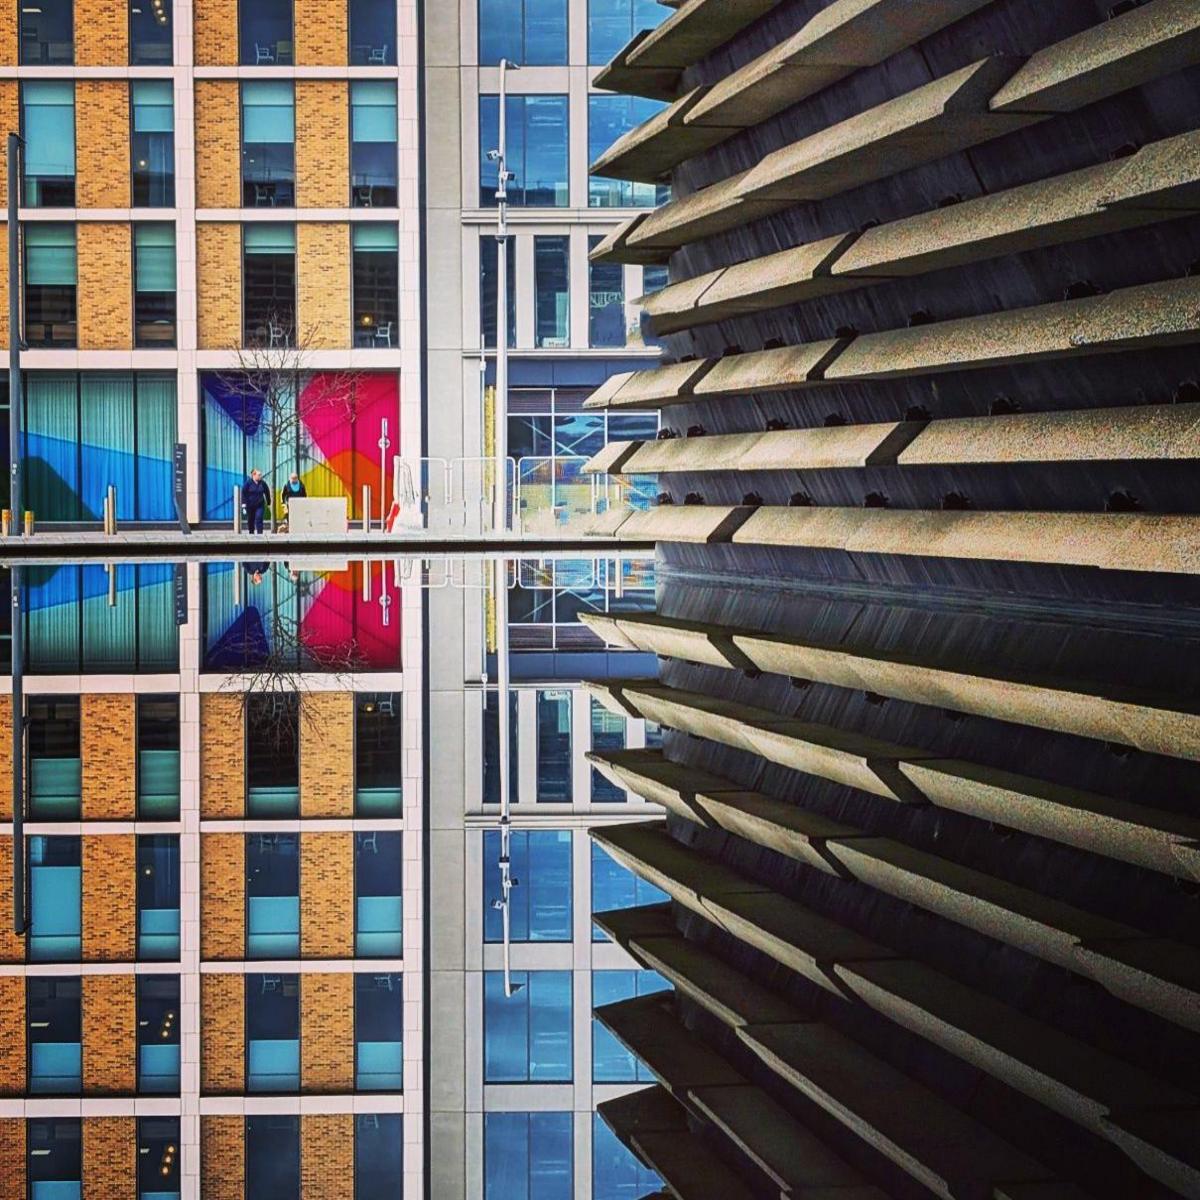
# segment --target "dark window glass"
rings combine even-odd
[[[592,913],[599,913],[661,903],[668,900],[667,895],[655,886],[643,880],[615,861],[598,844],[592,843],[592,869],[591,873]],[[605,935],[593,926],[593,941],[604,941]]]
[[[497,313],[496,309],[498,248],[495,238],[484,236],[480,241],[480,320],[483,345],[487,348],[495,348],[497,341]],[[506,259],[507,267],[506,290],[508,301],[508,336],[510,349],[516,345],[516,268],[515,239],[509,235],[506,241]]]
[[[81,843],[79,837],[33,836],[29,839],[31,928],[27,943],[29,961],[78,961],[81,954]]]
[[[71,207],[75,205],[75,144],[74,83],[70,80],[25,81],[21,86],[22,112],[22,131],[25,142],[23,170],[25,203],[32,206]]]
[[[299,728],[300,714],[299,697],[293,694],[249,694],[246,702],[247,809],[250,816],[288,816],[297,814],[299,803]]]
[[[73,29],[73,0],[38,0],[37,4],[20,3],[20,61],[22,65],[71,65],[74,60]]]
[[[378,974],[357,973],[355,979],[356,1090],[398,1092],[403,1091],[403,1004],[402,977],[396,973]]]
[[[399,285],[398,233],[395,224],[355,224],[352,237],[353,255],[353,302],[354,344],[359,347],[392,348],[398,345]]]
[[[356,814],[360,816],[400,816],[402,809],[403,763],[403,738],[401,699],[399,693],[365,693],[356,697],[355,738],[355,762]]]
[[[79,819],[81,791],[80,706],[77,698],[36,697],[27,704],[28,722],[28,763],[29,816],[36,820]]]
[[[360,1114],[355,1116],[355,1135],[354,1200],[377,1200],[385,1196],[400,1196],[403,1191],[403,1117],[399,1114]]]
[[[664,102],[638,97],[611,95],[588,95],[588,161],[593,162],[626,132],[640,125],[665,107]],[[589,178],[588,207],[652,207],[664,203],[669,197],[669,187],[664,185],[613,179],[593,176]]]
[[[242,180],[243,204],[247,207],[290,207],[294,205],[295,152],[294,90],[290,81],[259,80],[243,83],[241,91],[242,113]]]
[[[509,95],[507,101],[507,168],[515,177],[508,184],[509,203],[515,206],[540,207],[566,207],[569,202],[568,161],[568,98],[561,95]],[[488,158],[488,153],[499,146],[499,108],[497,95],[481,95],[480,100],[480,204],[484,207],[496,206],[497,163]]]
[[[592,1021],[593,1043],[593,1083],[654,1082],[654,1076],[645,1065],[623,1046],[594,1015]],[[603,970],[592,972],[592,999],[593,1009],[631,998],[668,990],[671,986],[653,970]]]
[[[402,953],[402,834],[398,831],[372,831],[355,834],[356,954],[360,957],[399,957]]]
[[[26,1122],[27,1154],[27,1170],[30,1197],[51,1196],[78,1196],[82,1178],[81,1147],[81,1121],[77,1118],[32,1118]]]
[[[612,713],[603,705],[593,698],[590,703],[591,715],[591,746],[593,751],[607,752],[620,750],[625,747],[627,721],[625,717]],[[593,767],[591,771],[591,798],[594,803],[620,803],[628,801],[626,791]]]
[[[628,1200],[657,1193],[662,1185],[658,1175],[643,1164],[615,1135],[601,1116],[597,1112],[593,1117],[592,1167],[593,1171],[592,1200]]]
[[[593,347],[623,347],[626,343],[624,303],[624,269],[621,263],[605,263],[589,262],[589,344]],[[603,240],[597,236],[589,237],[589,253]]]
[[[293,959],[299,955],[299,840],[297,834],[249,834],[246,844],[246,954],[249,959]]]
[[[669,15],[669,9],[656,0],[588,0],[588,61],[590,65],[604,65],[611,61],[630,41],[640,31],[654,28]]]
[[[176,272],[175,227],[167,223],[139,223],[134,225],[135,327],[135,343],[137,347],[163,348],[174,347],[176,338]]]
[[[245,1196],[268,1198],[272,1200],[300,1200],[300,1119],[297,1115],[247,1116],[245,1128]]]
[[[180,952],[180,874],[179,841],[176,835],[140,835],[137,840],[137,897],[138,919],[137,951],[139,959],[157,961],[178,960]]]
[[[138,1182],[139,1200],[172,1200],[179,1195],[181,1186],[180,1171],[180,1122],[178,1117],[141,1117],[137,1124],[138,1154]]]
[[[572,798],[571,725],[572,694],[569,690],[539,690],[537,694],[537,798],[539,802],[570,803]]]
[[[394,81],[380,80],[356,80],[351,82],[351,174],[352,204],[356,207],[394,207],[397,203],[398,173],[397,126],[397,89]]]
[[[144,819],[177,819],[179,811],[180,783],[180,736],[179,701],[177,696],[147,696],[137,698],[138,800],[138,816]]]
[[[572,938],[572,851],[570,830],[516,830],[510,834],[511,875],[518,882],[512,889],[510,903],[510,941],[515,942],[570,942]],[[503,938],[502,911],[494,906],[501,898],[499,861],[502,843],[500,830],[485,830],[483,837],[483,895],[485,942],[498,944]]]
[[[295,974],[268,975],[246,974],[245,981],[246,1068],[247,1091],[252,1092],[287,1093],[298,1091],[300,1075],[300,978]],[[277,1196],[275,1192],[253,1192],[248,1189],[247,1194]]]
[[[484,1200],[573,1200],[573,1114],[569,1112],[486,1112],[484,1116]]]
[[[397,61],[396,52],[397,38],[395,5],[379,0],[349,0],[350,61],[351,65],[395,65]]]
[[[569,346],[569,311],[570,303],[569,280],[569,238],[565,236],[535,236],[534,242],[535,286],[535,345],[540,348],[564,348]]]
[[[26,998],[28,1041],[28,1089],[33,1095],[79,1095],[82,1089],[81,1024],[81,980],[77,977],[29,977],[26,981]]]
[[[277,347],[291,345],[295,333],[296,291],[295,234],[292,225],[252,224],[244,227],[243,304],[244,337],[247,345]]]
[[[502,58],[522,66],[547,65],[565,65],[567,61],[567,0],[479,0],[479,63],[484,66],[498,64]]]
[[[136,975],[137,1030],[137,1086],[139,1094],[160,1094],[178,1095],[180,1086],[180,979],[178,975]]]
[[[25,341],[30,346],[55,347],[75,347],[77,338],[76,311],[77,284],[75,230],[73,225],[28,222],[24,228],[25,260]]]
[[[136,65],[170,65],[173,60],[173,0],[130,0],[130,63]]]
[[[239,4],[240,65],[289,65],[293,63],[293,23],[292,0],[255,0]]]
[[[500,769],[499,704],[498,693],[494,691],[484,692],[485,706],[483,712],[483,803],[500,803]],[[518,699],[516,692],[509,692],[509,777],[510,801],[515,803],[518,798]]]
[[[572,1078],[572,973],[568,971],[520,971],[510,972],[515,994],[505,997],[503,972],[487,971],[484,975],[485,1082],[570,1082]]]
[[[132,171],[132,202],[135,207],[171,207],[174,203],[174,169],[173,96],[171,80],[138,80],[131,83],[132,135],[131,153]]]

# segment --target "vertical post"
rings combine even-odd
[[[104,565],[108,576],[107,588],[108,594],[107,596],[109,608],[116,608],[118,601],[117,576],[115,563],[109,563]]]
[[[241,507],[241,489],[240,485],[234,485],[232,502],[233,508],[233,532],[240,534],[242,530]]]
[[[390,441],[388,437],[388,420],[384,417],[381,422],[381,430],[378,445],[380,449],[380,526],[381,532],[385,527],[388,513],[386,502],[387,451],[390,446]]]
[[[497,208],[497,283],[496,378],[493,411],[495,471],[493,509],[493,532],[505,532],[509,524],[507,476],[508,451],[507,434],[508,362],[508,340],[507,185],[510,175],[507,169],[507,124],[506,119],[507,71],[519,68],[503,57],[499,64],[498,125],[498,146],[494,154],[498,169]]]
[[[371,528],[371,515],[370,511],[371,499],[371,490],[369,485],[364,484],[362,488],[362,529],[364,533],[369,533]]]
[[[25,716],[23,686],[24,667],[23,568],[15,564],[11,569],[11,601],[12,747],[13,887],[13,927],[16,935],[23,935],[27,929],[25,868],[26,854],[23,825],[25,788],[25,765],[24,756]]]
[[[520,987],[514,987],[511,978],[510,951],[510,929],[511,891],[516,884],[511,875],[510,712],[510,669],[508,649],[508,614],[507,561],[498,554],[493,561],[494,616],[496,641],[499,754],[500,822],[501,844],[499,861],[503,947],[503,975],[505,995],[510,998]]]
[[[20,159],[22,140],[18,134],[9,132],[7,145],[8,229],[9,348],[10,464],[10,507],[19,537],[22,533],[21,456],[22,390],[20,355],[21,338],[20,271],[20,235],[18,215],[21,169]]]

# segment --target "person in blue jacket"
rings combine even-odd
[[[262,534],[264,511],[271,502],[271,494],[269,486],[265,480],[260,469],[254,468],[242,488],[242,502],[245,509],[248,529],[251,534]]]

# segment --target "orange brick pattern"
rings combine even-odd
[[[83,821],[134,820],[136,816],[136,697],[132,694],[95,694],[81,696],[81,734],[82,776],[81,813]]]
[[[238,833],[203,833],[201,837],[201,958],[208,960],[242,960],[245,956],[245,837]]]
[[[81,222],[76,225],[78,286],[78,344],[80,349],[128,349],[132,347],[132,314],[133,298],[131,226],[125,223]]]
[[[352,1114],[310,1114],[301,1116],[301,1194],[305,1200],[349,1200],[353,1193],[354,1159],[354,1118]]]
[[[18,18],[16,5],[5,5],[0,12],[0,66],[11,66],[17,64],[18,56]],[[15,130],[16,126],[7,127]]]
[[[240,206],[240,102],[238,82],[229,80],[197,80],[194,89],[196,157],[196,200],[198,208],[235,208]]]
[[[326,0],[294,0],[295,63],[302,66],[324,65],[345,66],[349,58],[348,35],[348,5],[343,3],[330,3]]]
[[[136,843],[134,834],[108,835],[89,834],[82,837],[82,955],[86,962],[133,962],[136,956]]]
[[[128,16],[125,4],[115,4],[110,0],[74,0],[74,25],[75,63],[79,65],[102,66],[127,66],[129,61]]]
[[[25,1121],[21,1118],[2,1118],[0,1122],[0,1177],[11,1196],[23,1198],[26,1194],[26,1152]]]
[[[11,820],[12,808],[11,770],[12,764],[12,741],[11,734],[7,737],[0,737],[0,810],[4,813],[3,820]],[[0,729],[12,731],[12,701],[10,695],[0,695]]]
[[[82,1200],[110,1200],[130,1194],[130,1181],[136,1177],[137,1157],[136,1118],[131,1117],[91,1117],[82,1121]]]
[[[295,103],[297,204],[301,207],[345,207],[349,202],[349,112],[347,85],[342,81],[298,81],[295,86]],[[339,9],[345,16],[345,7]]]
[[[306,958],[352,958],[354,950],[353,834],[340,832],[306,832],[301,834],[301,955]]]
[[[238,0],[196,0],[193,8],[195,65],[204,66],[236,65],[238,60]]]
[[[206,1094],[238,1094],[244,1091],[245,1013],[245,980],[242,974],[218,974],[206,973],[201,975],[201,1091]]]
[[[202,223],[197,225],[197,273],[199,290],[198,311],[198,341],[200,349],[227,349],[242,345],[242,329],[241,232],[239,225],[228,223]]]
[[[350,1092],[354,1086],[353,975],[349,973],[301,975],[301,1090],[310,1093]]]
[[[245,814],[245,783],[244,698],[242,694],[220,692],[200,694],[201,813],[204,819],[239,819]]]
[[[19,1096],[24,1092],[26,1076],[26,1041],[25,982],[22,976],[0,976],[0,1076],[0,1096]],[[7,1174],[0,1170],[0,1180],[7,1178]]]
[[[352,817],[354,809],[354,694],[345,692],[309,692],[301,695],[300,740],[300,795],[301,815],[305,817]]]
[[[135,975],[88,975],[83,977],[82,994],[82,1072],[84,1093],[92,1095],[133,1095],[136,1089],[136,1006]]]
[[[19,963],[25,960],[25,941],[13,932],[12,868],[13,839],[9,836],[0,837],[0,962]],[[5,716],[0,708],[0,728],[4,728]],[[10,769],[6,763],[1,769],[7,773]],[[11,813],[11,806],[6,806],[5,812]],[[8,740],[0,736],[0,741]]]
[[[348,224],[319,222],[298,224],[297,229],[297,262],[298,326],[302,343],[313,349],[333,349],[349,347],[351,341],[350,252],[349,239],[350,233]]]
[[[123,208],[131,205],[130,152],[130,99],[129,84],[123,80],[76,82],[75,112],[76,132],[77,204],[79,208]],[[107,3],[103,6],[112,13],[118,13],[118,6]],[[126,18],[124,12],[119,12],[123,26]],[[98,0],[89,0],[94,8]]]
[[[20,115],[18,83],[14,80],[0,81],[0,125],[6,131],[17,131],[20,127]],[[0,205],[7,205],[7,138],[0,138]],[[8,11],[12,11],[13,6],[9,6]]]
[[[201,1117],[201,1194],[205,1200],[244,1200],[244,1118],[239,1115],[214,1115]]]

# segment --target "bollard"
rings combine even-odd
[[[362,585],[361,592],[363,604],[370,604],[372,597],[372,561],[368,558],[363,561],[362,566]]]
[[[117,575],[114,563],[105,564],[105,569],[108,575],[108,606],[114,609],[117,605]]]
[[[34,532],[34,512],[31,510],[26,510],[24,516],[24,531],[26,536],[32,536]]]
[[[369,533],[371,528],[370,503],[371,505],[371,491],[370,486],[364,484],[362,490],[362,528],[364,533]]]
[[[109,484],[107,491],[108,512],[109,526],[108,533],[114,536],[117,532],[117,491],[115,485]]]
[[[241,490],[240,485],[234,485],[233,490],[233,532],[240,534],[242,530],[241,503]]]
[[[6,508],[0,512],[0,534],[6,538],[11,535],[12,523],[12,513],[10,509]]]
[[[111,535],[113,531],[112,524],[111,497],[105,494],[102,504],[103,533],[107,536]]]

